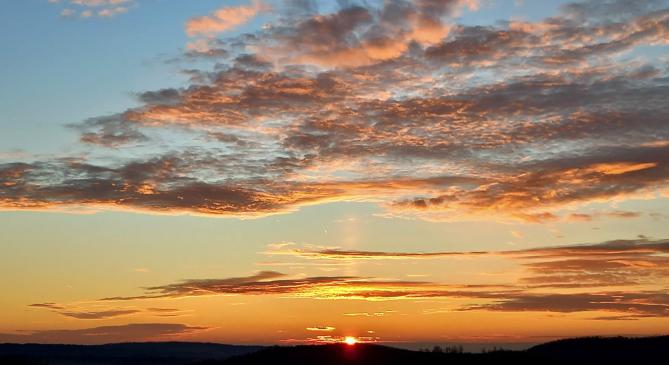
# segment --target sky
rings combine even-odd
[[[580,1],[496,0],[232,0],[11,0],[0,3],[0,309],[0,342],[83,343],[178,340],[249,344],[337,343],[349,335],[363,341],[409,346],[421,343],[535,343],[563,337],[595,335],[655,335],[669,326],[669,6],[666,0],[584,0]]]

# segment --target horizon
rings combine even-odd
[[[387,347],[418,352],[447,352],[451,350],[457,353],[485,353],[491,351],[505,351],[522,352],[537,346],[560,343],[564,341],[577,341],[595,339],[607,340],[622,339],[626,340],[635,339],[646,340],[660,338],[669,338],[666,334],[643,336],[626,336],[622,335],[612,336],[590,336],[557,338],[535,342],[506,342],[502,343],[488,342],[457,342],[423,343],[373,342],[355,341],[350,343],[345,340],[339,342],[283,343],[230,343],[190,341],[151,341],[129,342],[98,343],[86,344],[56,343],[0,343],[0,345],[37,346],[43,345],[50,346],[81,346],[88,347],[126,345],[205,345],[260,348],[281,347],[320,346],[339,346],[353,349],[358,345],[367,345]]]
[[[289,344],[366,343],[483,346],[538,344],[561,338],[661,335],[669,323],[669,0],[214,0],[154,2],[145,0],[31,0],[0,3],[0,222],[0,343],[97,343],[182,341],[228,344]]]

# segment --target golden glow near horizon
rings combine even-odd
[[[0,77],[0,307],[0,342],[61,342],[84,343],[181,340],[255,344],[312,344],[480,342],[535,342],[569,336],[663,333],[669,328],[669,81],[669,0],[638,1],[566,0],[543,2],[492,0],[309,1],[310,9],[295,9],[304,2],[277,0],[232,0],[210,10],[189,1],[4,1]]]

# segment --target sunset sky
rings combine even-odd
[[[0,342],[89,343],[172,340],[254,344],[286,344],[342,341],[345,337],[408,346],[419,343],[539,342],[572,335],[657,335],[669,329],[669,0],[585,0],[581,2],[526,0],[4,0],[0,8]]]

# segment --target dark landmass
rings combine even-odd
[[[0,365],[34,364],[39,365],[45,364],[52,365],[126,365],[150,365],[157,364],[174,365],[193,364],[207,360],[213,360],[220,361],[232,357],[259,351],[264,347],[257,346],[243,346],[206,343],[176,342],[152,342],[148,343],[127,343],[96,345],[58,345],[36,344],[0,344]]]
[[[655,363],[669,359],[669,336],[660,337],[630,338],[621,337],[607,338],[594,337],[561,340],[535,346],[525,351],[494,350],[482,353],[463,353],[456,347],[442,349],[437,347],[432,351],[412,351],[376,345],[364,344],[349,346],[343,344],[319,346],[273,347],[242,356],[236,357],[220,362],[209,362],[205,364],[237,365],[272,364],[316,364],[320,365],[343,364],[506,364],[631,364]]]
[[[615,337],[595,337],[560,340],[538,345],[523,351],[494,350],[481,353],[464,353],[457,347],[438,348],[428,351],[414,351],[373,344],[358,344],[351,346],[345,344],[266,347],[174,342],[166,343],[132,343],[89,346],[73,345],[0,344],[0,364],[6,365],[23,364],[76,365],[86,364],[97,365],[114,365],[118,364],[137,365],[149,364],[198,365],[311,364],[323,365],[338,364],[529,364],[655,364],[669,359],[669,336],[637,338]]]

